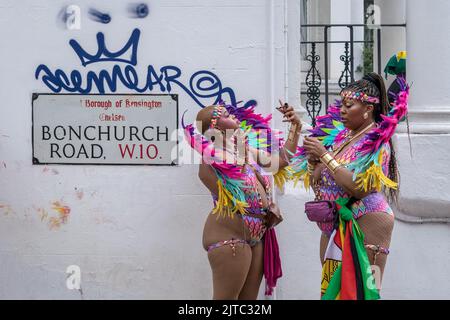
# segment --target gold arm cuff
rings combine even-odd
[[[341,163],[340,165],[335,159],[332,159],[327,165],[326,163],[326,167],[331,171],[334,173],[338,170],[337,169],[341,167]]]
[[[321,155],[320,159],[322,163],[323,162],[326,165],[328,165],[329,162],[333,160],[334,160],[333,156],[331,156],[328,152]]]

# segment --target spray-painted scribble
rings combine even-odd
[[[105,24],[109,23],[111,21],[111,17],[109,14],[100,12],[99,10],[92,8],[90,8],[89,11],[89,17],[94,21]]]
[[[118,62],[122,62],[133,65],[137,65],[137,52],[140,34],[139,29],[134,29],[129,39],[122,49],[115,52],[109,51],[106,47],[104,35],[102,32],[97,33],[97,44],[98,48],[96,54],[90,54],[82,48],[80,44],[76,40],[72,39],[68,42],[73,49],[79,58],[81,63],[84,67],[92,63],[103,62],[107,61]],[[123,55],[130,53],[131,58],[122,58]],[[127,51],[131,50],[131,52]]]
[[[143,3],[136,4],[134,3],[128,5],[128,13],[130,18],[143,18],[147,17],[149,13],[149,9],[147,4]]]
[[[81,8],[77,5],[69,5],[67,6],[62,8],[59,13],[58,15],[58,19],[64,28],[68,29],[69,30],[80,30],[81,28]]]
[[[211,71],[203,70],[198,71],[191,75],[188,84],[181,82],[182,72],[180,68],[172,65],[166,65],[158,69],[152,65],[148,65],[145,79],[140,81],[135,67],[137,63],[137,50],[139,42],[140,30],[136,28],[123,48],[113,53],[107,49],[103,32],[97,33],[97,52],[93,54],[88,53],[76,40],[70,39],[69,44],[77,55],[83,67],[101,62],[115,62],[111,72],[105,69],[96,72],[88,71],[83,79],[82,73],[78,70],[73,70],[68,74],[58,67],[54,72],[46,64],[40,64],[35,70],[35,79],[41,78],[42,82],[52,91],[56,93],[63,91],[86,94],[96,91],[101,94],[108,92],[116,92],[119,84],[137,93],[151,92],[155,90],[162,93],[167,92],[172,93],[173,87],[178,87],[191,97],[201,108],[206,105],[200,100],[207,99],[207,105],[218,103],[220,101],[229,101],[232,105],[238,102],[232,88],[224,87],[218,76]],[[256,100],[249,100],[244,105],[256,105]]]

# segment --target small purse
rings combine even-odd
[[[336,213],[336,209],[334,201],[322,200],[316,201],[310,201],[305,203],[305,212],[309,220],[315,222],[319,222],[323,223],[330,222],[334,222]]]
[[[265,218],[267,227],[269,228],[274,227],[283,221],[284,219],[279,208],[275,203],[271,203],[268,208],[266,217]]]

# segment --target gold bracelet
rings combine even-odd
[[[341,164],[339,163],[334,159],[330,161],[326,166],[331,172],[332,170],[332,173],[334,173],[338,170],[337,169],[341,167]]]
[[[323,154],[322,154],[320,158],[321,162],[324,163],[327,168],[334,173],[341,165],[335,160],[333,156],[332,156],[327,152]]]
[[[330,161],[334,160],[333,156],[332,156],[327,152],[323,154],[322,154],[320,158],[320,161],[324,163],[326,166]]]
[[[319,159],[324,156],[324,155],[328,153],[328,151],[325,151],[324,153],[319,156]]]

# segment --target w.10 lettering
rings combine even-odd
[[[124,144],[126,145],[119,144],[120,154],[121,152],[122,159],[125,159],[128,155],[129,159],[137,158],[135,159],[145,159],[147,158],[151,160],[155,159],[158,155],[158,149],[156,145],[152,144],[145,146],[142,144],[137,145],[135,144],[130,145],[128,144]]]

